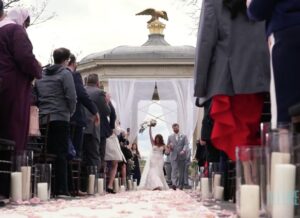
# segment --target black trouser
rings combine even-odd
[[[99,150],[101,162],[104,163],[105,154],[106,148],[106,137],[101,137],[100,139],[100,143]]]
[[[299,74],[300,63],[299,59],[300,55],[300,24],[299,26],[291,27],[274,33],[275,42],[272,53],[275,87],[276,92],[277,108],[277,114],[278,112],[277,122],[290,122],[291,119],[288,113],[288,108],[300,102],[300,93],[299,89],[300,73]]]
[[[76,151],[76,156],[80,158],[82,157],[82,153],[83,139],[83,127],[75,124],[71,124],[71,136],[72,142]]]
[[[49,124],[48,135],[47,139],[48,153],[52,153],[57,155],[55,166],[56,183],[55,181],[56,188],[55,186],[55,193],[56,195],[61,194],[67,194],[68,192],[68,167],[67,163],[68,145],[68,140],[70,135],[69,126],[69,122],[65,121],[51,121]]]
[[[99,166],[100,161],[99,148],[99,141],[91,134],[84,134],[83,151],[83,159],[86,164],[86,166]]]

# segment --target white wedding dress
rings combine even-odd
[[[163,147],[152,146],[152,151],[150,154],[143,171],[140,184],[139,189],[144,190],[152,190],[156,189],[165,190],[169,189],[166,180],[164,176],[163,168],[164,166],[163,151]]]

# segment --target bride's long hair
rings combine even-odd
[[[163,137],[161,134],[157,134],[154,139],[154,144],[157,146],[164,146],[165,145]],[[158,139],[158,144],[157,142]]]

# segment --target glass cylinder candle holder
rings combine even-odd
[[[14,158],[13,163],[14,173],[11,174],[11,201],[13,202],[24,201],[28,201],[32,196],[32,189],[31,184],[32,173],[33,155],[33,151],[24,151],[24,152],[16,154]]]
[[[50,199],[51,189],[51,181],[52,165],[50,164],[36,164],[34,167],[34,195],[42,201],[47,201]]]
[[[209,173],[209,168],[211,167],[205,167],[203,172],[201,172],[200,182],[201,196],[201,200],[204,201],[208,201],[212,199],[212,179],[210,171]]]
[[[243,218],[257,218],[261,216],[266,214],[265,202],[266,196],[266,157],[265,147],[259,146],[238,146],[236,149],[236,180],[237,184],[236,185],[237,189],[236,194],[237,202],[236,204],[238,217]]]
[[[214,200],[218,200],[219,201],[223,200],[224,189],[222,181],[224,175],[222,171],[221,170],[220,163],[218,162],[214,162],[209,164],[209,178],[211,178],[211,184],[212,196]]]
[[[277,218],[278,217],[293,218],[295,215],[296,198],[297,194],[296,186],[296,166],[294,163],[293,153],[293,149],[297,140],[297,136],[291,131],[289,125],[282,125],[277,129],[273,130],[268,134],[267,147],[268,145],[267,160],[267,208],[268,216]]]
[[[93,195],[97,193],[98,191],[97,192],[98,186],[98,170],[97,166],[87,166],[88,183],[87,184],[87,192],[89,195]]]

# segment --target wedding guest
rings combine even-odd
[[[76,61],[76,57],[72,54],[71,54],[67,69],[69,69],[72,73],[76,91],[77,99],[76,109],[75,112],[71,118],[71,134],[72,142],[76,151],[77,157],[81,158],[83,138],[83,130],[86,126],[88,121],[86,115],[85,108],[91,113],[92,117],[88,117],[97,125],[100,125],[100,119],[97,107],[96,108],[97,103],[92,101],[83,84],[82,78],[80,73],[76,71],[77,65]],[[101,99],[99,96],[99,102]]]
[[[132,155],[133,153],[134,169],[132,171],[133,175],[133,179],[136,179],[137,181],[137,185],[141,184],[140,183],[141,176],[140,165],[140,161],[141,157],[138,147],[137,143],[133,143],[131,149]]]
[[[84,152],[83,158],[87,166],[100,166],[100,161],[104,162],[104,154],[101,154],[101,150],[103,152],[104,148],[100,148],[101,138],[101,133],[99,124],[99,120],[100,121],[96,114],[103,114],[109,115],[111,111],[107,101],[105,93],[99,89],[99,79],[97,74],[90,74],[87,78],[86,92],[93,105],[96,107],[96,113],[94,113],[86,108],[85,110],[87,125],[84,131],[83,154]]]
[[[166,180],[168,185],[172,185],[171,175],[172,169],[170,155],[167,155],[165,154],[164,168],[166,173]]]
[[[8,11],[7,16],[10,19],[17,24],[23,26],[25,29],[29,27],[30,23],[30,18],[28,10],[23,8],[16,7]]]
[[[11,19],[5,16],[3,8],[3,1],[1,0],[0,3],[0,79],[0,100],[1,104],[0,111],[0,138],[3,138],[15,141],[16,145],[15,149],[17,153],[22,153],[26,147],[28,138],[29,120],[31,97],[31,83],[34,78],[40,78],[42,70],[32,51],[32,46],[25,29],[28,25],[29,15],[27,11],[23,9],[18,10],[26,12],[26,16],[24,16],[20,13],[16,12],[14,16],[18,19],[18,23]]]
[[[117,171],[118,167],[118,162],[126,161],[126,160],[121,150],[120,144],[118,139],[115,133],[114,132],[115,127],[116,115],[115,109],[111,102],[109,100],[109,104],[110,110],[111,112],[109,118],[109,122],[107,116],[106,118],[109,125],[107,131],[112,133],[111,134],[106,140],[105,158],[105,161],[109,161],[111,162],[111,166],[109,174],[109,180],[107,190],[108,193],[114,194],[116,193],[113,189],[113,185]]]
[[[119,166],[118,168],[121,173],[121,178],[122,185],[126,184],[127,172],[130,172],[129,166],[132,161],[131,160],[132,156],[133,157],[132,151],[131,153],[130,145],[128,139],[129,134],[128,130],[127,133],[123,131],[122,131],[120,135],[118,137],[121,148],[121,150],[124,156],[126,161],[119,162]]]
[[[275,43],[272,50],[273,73],[275,86],[275,97],[271,104],[276,105],[276,110],[272,110],[272,120],[273,120],[279,123],[287,123],[291,121],[291,117],[289,116],[288,109],[292,106],[300,102],[300,97],[299,86],[300,76],[299,72],[300,65],[299,61],[300,51],[300,1],[294,0],[277,1],[273,0],[263,0],[265,1],[256,0],[248,1],[248,14],[251,19],[258,21],[266,20],[267,22],[266,34],[270,42],[274,35],[274,41]]]
[[[184,176],[184,188],[189,189],[192,187],[189,184],[189,168],[191,164],[191,148],[188,148],[186,151],[186,159],[185,163]]]
[[[254,23],[248,19],[246,12],[246,7],[245,0],[204,0],[201,12],[201,17],[199,25],[194,74],[195,80],[195,96],[200,98],[200,105],[211,98],[212,100],[210,111],[210,116],[214,122],[211,137],[212,145],[219,149],[226,152],[230,159],[235,160],[235,147],[242,144],[253,145],[260,144],[259,127],[265,93],[269,93],[270,75],[269,56],[264,34],[264,22]]]
[[[102,93],[101,96],[105,98],[105,101],[104,106],[101,107],[101,110],[99,110],[100,118],[101,122],[100,123],[100,145],[99,150],[102,168],[104,168],[105,163],[104,156],[105,158],[106,148],[106,139],[110,137],[113,133],[113,129],[110,127],[113,125],[108,118],[111,116],[114,120],[117,119],[113,116],[117,116],[115,114],[111,115],[112,112],[113,109],[114,111],[114,108],[110,101],[111,97],[109,94],[100,89]],[[98,75],[96,74],[95,75],[98,79]]]
[[[0,103],[0,138],[8,139],[15,142],[15,151],[21,154],[26,148],[28,138],[29,120],[31,97],[31,83],[34,78],[40,78],[42,70],[32,51],[32,45],[23,26],[24,22],[27,18],[21,24],[17,24],[5,16],[3,6],[3,1],[0,0]],[[0,176],[1,185],[0,192],[0,199],[9,197],[9,187],[10,183],[9,178],[2,173]],[[4,151],[0,151],[1,160],[10,160],[10,156],[11,152]]]
[[[55,195],[58,197],[65,197],[70,195],[68,191],[67,163],[68,147],[70,132],[70,117],[74,114],[76,107],[76,92],[72,73],[67,68],[71,54],[69,49],[64,48],[58,48],[53,51],[54,65],[47,67],[43,72],[42,78],[36,81],[35,86],[38,99],[38,104],[40,111],[40,116],[41,124],[47,127],[47,151],[56,155],[55,173],[56,179]]]

